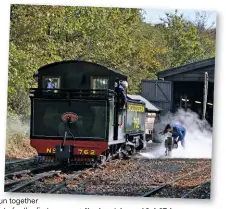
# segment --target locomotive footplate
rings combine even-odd
[[[72,158],[73,154],[73,146],[69,145],[63,145],[65,146],[60,145],[56,145],[56,159],[61,160],[65,160],[69,159],[68,160]]]

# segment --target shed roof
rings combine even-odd
[[[215,57],[207,59],[206,59],[191,63],[187,64],[177,67],[176,67],[162,71],[158,72],[157,74],[158,78],[162,78],[178,74],[202,68],[210,66],[214,66],[215,64]]]
[[[145,103],[146,107],[147,110],[151,112],[158,112],[162,110],[162,109],[157,107],[150,102],[146,99],[143,97],[139,95],[133,95],[127,94],[127,97],[131,98],[130,99],[143,101]]]

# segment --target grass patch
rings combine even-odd
[[[22,136],[19,134],[15,134],[11,139],[6,141],[6,156],[5,154],[6,159],[20,159],[32,157],[37,156],[37,154],[36,150],[32,147],[31,147],[29,138],[26,138]]]

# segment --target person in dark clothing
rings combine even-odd
[[[184,148],[185,146],[185,140],[186,130],[183,126],[175,124],[172,125],[168,124],[167,125],[165,128],[164,133],[171,132],[172,132],[172,136],[176,139],[178,136],[178,139],[176,143],[179,143],[177,142],[181,141],[181,144]]]
[[[128,87],[128,83],[125,81],[121,81],[123,82],[120,82],[119,86],[119,90],[123,96],[124,103],[126,104],[127,101],[126,90]]]
[[[127,81],[119,81],[118,84],[119,82],[119,86],[116,81],[116,87],[115,85],[116,89],[116,92],[119,93],[120,97],[121,95],[122,102],[122,106],[124,106],[127,102],[127,96],[126,89],[128,88],[128,84]]]
[[[46,88],[49,89],[55,89],[55,87],[54,83],[52,83],[50,79],[48,79]]]

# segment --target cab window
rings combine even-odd
[[[105,77],[91,77],[91,89],[108,89],[108,85],[109,79]]]
[[[47,76],[43,77],[43,79],[42,88],[49,89],[59,89],[60,87],[60,77],[56,77]]]

